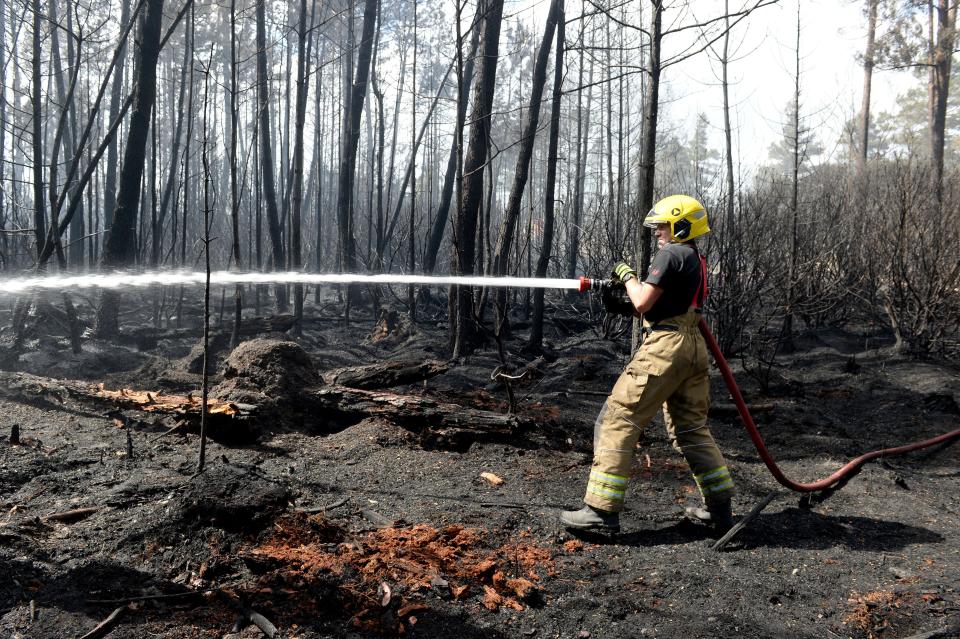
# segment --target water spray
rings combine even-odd
[[[354,274],[293,272],[250,272],[216,271],[210,273],[210,285],[265,284],[337,285],[361,284],[380,285],[460,286],[558,289],[584,292],[601,289],[606,281],[583,277],[575,279],[561,278],[460,276],[435,276],[408,274]],[[191,286],[205,284],[206,273],[190,271],[156,271],[143,273],[121,272],[75,275],[60,275],[25,277],[0,281],[0,295],[13,295],[28,294],[49,290],[94,289],[128,289],[158,286]]]

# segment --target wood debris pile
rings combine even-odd
[[[155,412],[169,414],[199,414],[202,408],[201,403],[201,398],[190,395],[185,396],[175,395],[165,395],[158,392],[142,391],[137,391],[129,389],[111,390],[105,389],[103,384],[99,384],[96,389],[95,396],[111,402],[122,408],[136,409],[146,412]],[[251,408],[237,403],[208,398],[207,403],[208,413],[212,415],[235,416],[243,415]]]
[[[843,618],[844,624],[857,629],[870,639],[876,639],[887,636],[889,632],[896,632],[898,626],[908,621],[912,615],[912,610],[918,602],[915,593],[908,591],[877,590],[865,593],[853,592],[848,598],[849,611]]]
[[[286,595],[299,610],[289,612],[295,616],[317,607],[348,614],[354,627],[390,634],[402,634],[417,622],[416,613],[430,610],[439,599],[458,602],[477,601],[490,610],[506,607],[521,611],[542,599],[538,586],[542,573],[554,574],[554,563],[550,551],[524,540],[493,548],[483,548],[483,531],[454,525],[438,529],[428,525],[384,528],[355,537],[319,515],[296,513],[277,520],[272,536],[245,554],[249,564],[261,567],[260,587],[269,589],[274,595]],[[318,592],[328,597],[326,602],[317,601]]]

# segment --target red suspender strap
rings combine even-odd
[[[700,260],[701,281],[689,306],[693,306],[695,309],[700,310],[704,307],[708,291],[707,280],[707,269],[706,258],[702,255],[698,255]]]

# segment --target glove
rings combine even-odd
[[[613,273],[613,277],[625,283],[631,279],[637,277],[637,272],[625,262],[619,262],[614,268]]]
[[[622,286],[604,286],[601,290],[601,300],[605,310],[608,314],[619,315],[630,317],[634,316],[634,308],[632,303],[614,292],[618,290],[622,290]]]

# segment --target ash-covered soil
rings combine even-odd
[[[386,326],[355,310],[352,325],[342,327],[331,304],[309,308],[303,337],[293,336],[282,318],[263,324],[258,343],[230,356],[229,339],[217,337],[210,385],[231,400],[258,407],[252,416],[212,418],[204,472],[198,475],[199,422],[186,411],[138,410],[91,397],[83,388],[132,389],[200,398],[196,327],[136,325],[116,344],[85,339],[82,354],[72,355],[63,329],[34,318],[25,353],[7,362],[0,388],[0,637],[82,637],[116,612],[104,635],[113,638],[260,637],[275,629],[278,637],[628,638],[633,637],[960,637],[960,446],[938,447],[869,464],[841,490],[808,510],[772,479],[747,436],[718,374],[714,376],[711,425],[738,483],[735,509],[741,516],[772,491],[776,498],[722,551],[713,551],[711,532],[682,518],[683,507],[698,501],[692,479],[656,421],[640,441],[621,534],[573,536],[558,525],[558,510],[579,506],[590,463],[594,416],[626,361],[629,339],[604,340],[592,324],[565,304],[552,310],[545,356],[524,355],[525,324],[520,318],[506,347],[518,417],[512,427],[471,430],[469,410],[506,412],[508,397],[493,344],[433,377],[378,390],[463,410],[455,426],[434,427],[437,417],[390,420],[388,415],[334,410],[303,389],[328,386],[330,370],[394,361],[442,360],[447,331],[441,310],[423,309],[415,327],[395,317]],[[805,481],[819,479],[862,452],[933,437],[960,426],[960,372],[934,363],[909,361],[891,352],[882,331],[867,328],[804,333],[794,354],[777,359],[764,395],[755,379],[732,363],[766,442],[788,477]],[[411,399],[389,410],[421,410]],[[16,424],[20,443],[6,443]]]

